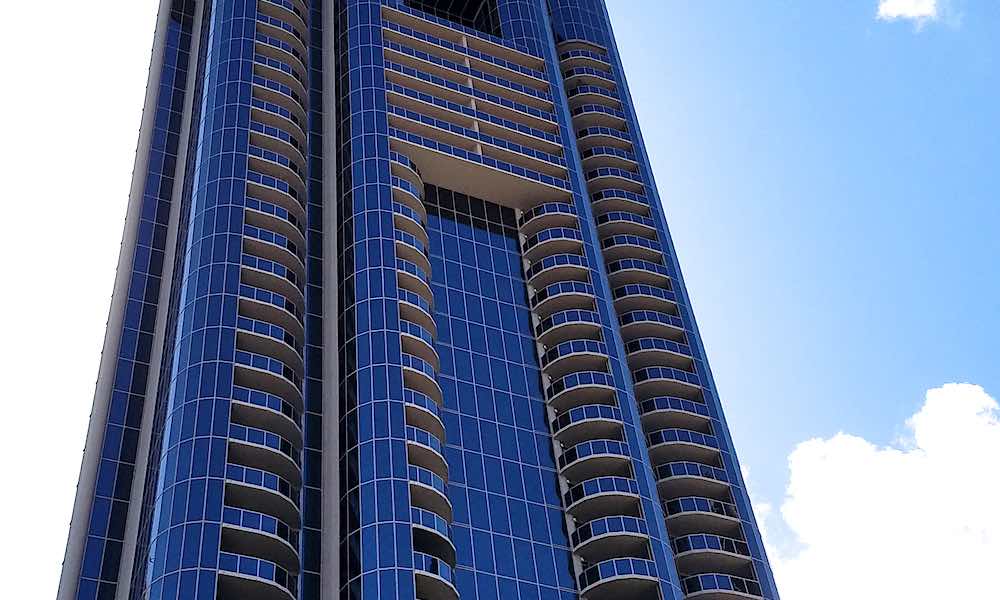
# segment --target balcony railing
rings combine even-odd
[[[559,414],[552,422],[553,436],[568,447],[586,439],[617,439],[623,426],[622,419],[622,412],[617,406],[605,404],[589,404],[572,408]]]
[[[613,516],[599,518],[579,525],[571,535],[571,543],[574,551],[589,563],[595,564],[611,558],[632,557],[643,557],[648,551],[648,529],[644,519],[628,516]]]
[[[608,476],[585,480],[571,487],[564,495],[564,505],[567,511],[579,521],[584,522],[606,516],[640,516],[638,483],[633,479],[628,477]]]
[[[558,457],[558,464],[560,471],[570,482],[581,481],[602,476],[626,476],[630,474],[630,457],[627,444],[621,440],[611,439],[594,439],[580,442],[564,450]]]
[[[713,573],[708,573],[684,578],[682,584],[687,598],[703,600],[736,600],[761,598],[762,593],[759,583],[755,580],[725,574]]]
[[[273,562],[253,557],[229,552],[220,552],[218,565],[219,575],[219,591],[222,597],[243,598],[249,600],[295,600],[297,596],[297,577]]]
[[[586,568],[579,577],[579,585],[582,596],[592,600],[618,600],[624,598],[632,600],[654,600],[660,597],[658,589],[658,577],[655,563],[650,560],[638,558],[620,558],[601,562]]]

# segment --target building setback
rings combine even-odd
[[[161,0],[119,267],[57,600],[315,600],[778,599],[657,193],[603,0]]]

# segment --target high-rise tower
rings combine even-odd
[[[59,592],[59,600],[243,600],[397,599],[402,600],[778,598],[690,306],[636,120],[603,0],[162,0],[118,273]]]

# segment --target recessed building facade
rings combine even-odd
[[[654,183],[603,0],[162,0],[119,266],[59,591],[59,600],[325,600],[330,599],[469,600],[778,599]]]

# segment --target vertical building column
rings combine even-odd
[[[227,597],[258,597],[275,593],[294,600],[298,593],[302,423],[302,395],[305,294],[305,205],[308,11],[305,2],[215,0],[209,11],[197,148],[195,152],[172,372],[166,402],[147,575],[148,597],[156,600]]]
[[[581,158],[608,276],[615,286],[612,292],[644,429],[644,435],[667,518],[667,526],[683,592],[690,595],[737,592],[747,597],[778,598],[696,324],[643,144],[603,0],[550,0],[552,25]]]
[[[174,235],[170,216],[177,208],[173,203],[185,169],[177,160],[186,101],[191,92],[187,88],[196,0],[164,0],[160,5],[129,205],[102,359],[58,595],[59,600],[109,598],[123,592],[122,580],[126,582],[131,574],[121,568],[129,564],[136,549],[126,527],[127,515],[136,510],[137,499],[131,493],[146,476],[138,453],[142,439],[149,436],[149,414],[155,401],[149,394],[159,366],[157,358],[166,316],[161,308],[162,290],[170,284],[171,265],[164,264],[169,239]]]
[[[607,357],[608,375],[606,385],[611,386],[622,424],[621,436],[631,464],[631,478],[600,477],[576,484],[566,495],[568,501],[579,502],[579,497],[621,494],[638,499],[638,526],[648,543],[648,553],[640,557],[632,550],[623,550],[622,559],[606,558],[581,564],[577,582],[581,590],[593,594],[610,593],[618,580],[637,582],[634,594],[648,593],[649,582],[655,583],[656,595],[666,600],[680,598],[679,581],[673,564],[662,510],[645,448],[641,426],[610,291],[592,215],[581,164],[574,143],[575,138],[568,106],[560,85],[561,80],[555,46],[548,21],[546,4],[539,0],[498,0],[497,8],[505,38],[513,39],[536,52],[545,59],[556,108],[560,138],[565,146],[569,181],[573,194],[573,210],[579,217],[579,232],[583,246],[603,342],[597,346]],[[597,383],[572,374],[551,385],[550,396],[568,385],[588,386]],[[581,530],[572,537],[582,542],[590,536],[590,528],[605,527],[606,523],[601,518],[574,524]],[[608,444],[607,439],[580,444],[588,447],[568,449],[572,452],[596,452],[597,445]],[[550,352],[577,352],[568,344],[566,349],[555,348]],[[567,411],[560,421],[575,418]],[[570,461],[573,456],[567,455],[560,462]],[[550,357],[542,356],[543,366]]]
[[[326,362],[335,362],[337,344],[325,334],[328,319],[334,321],[337,315],[329,313],[330,300],[337,298],[337,270],[328,268],[332,264],[326,240],[336,203],[334,198],[325,201],[325,170],[332,163],[325,160],[328,134],[325,129],[326,119],[334,120],[333,114],[327,112],[326,95],[333,96],[333,90],[326,87],[325,69],[333,66],[327,62],[327,10],[322,0],[314,0],[309,3],[308,61],[309,73],[308,153],[306,266],[307,278],[305,305],[305,374],[304,378],[302,524],[300,540],[301,573],[299,583],[301,600],[321,600],[325,589],[332,593],[336,588],[336,579],[322,580],[324,555],[322,540],[325,531],[336,535],[338,520],[335,513],[325,509],[330,505],[324,502],[324,490],[336,490],[336,478],[328,476],[323,467],[325,460],[336,460],[336,444],[329,444],[327,428],[336,431],[336,406],[324,400],[337,389],[336,379],[329,374]],[[330,561],[335,560],[336,551],[331,549]]]
[[[248,107],[240,108],[239,99],[248,100],[253,55],[235,32],[253,31],[252,14],[248,16],[242,6],[223,0],[214,3],[211,15],[199,137],[185,255],[182,296],[175,352],[176,359],[169,395],[160,460],[160,474],[150,542],[149,596],[156,599],[215,598],[229,427],[229,401],[232,394],[237,296],[240,278],[242,211],[248,139],[237,135],[238,118],[248,119]]]
[[[337,141],[338,219],[338,270],[342,275],[339,290],[340,399],[341,539],[340,597],[373,599],[378,598],[408,600],[415,597],[408,474],[397,265],[394,237],[393,205],[382,49],[381,4],[378,0],[338,0],[334,5],[338,105]]]

